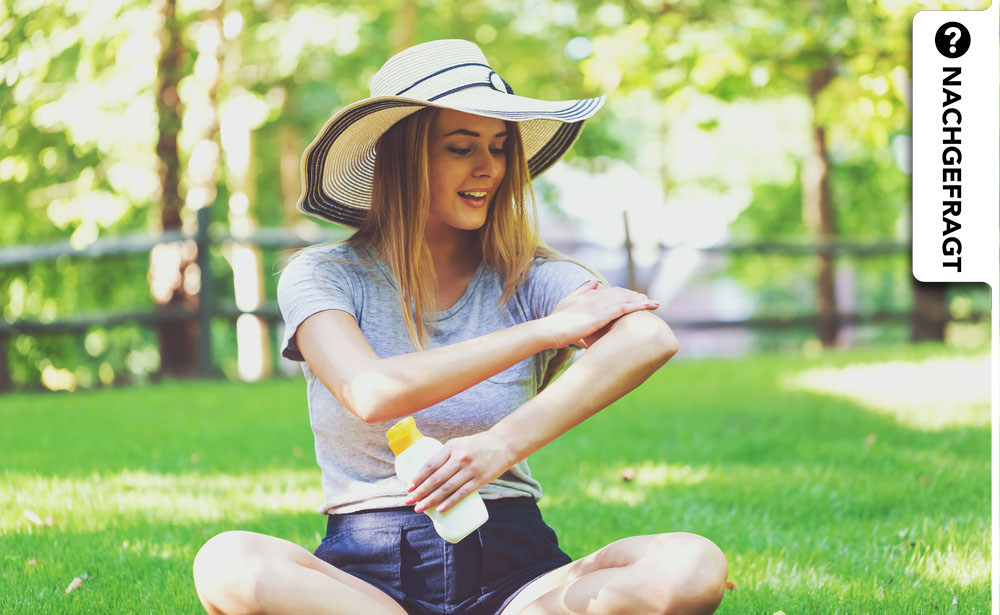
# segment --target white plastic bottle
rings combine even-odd
[[[394,425],[387,433],[390,447],[396,456],[395,469],[398,477],[403,481],[404,485],[408,485],[428,458],[443,447],[442,443],[433,438],[423,436],[417,428],[413,417],[406,417]],[[434,507],[424,511],[432,520],[436,531],[444,540],[456,544],[488,520],[488,512],[482,499],[478,492],[474,492],[461,500],[444,513],[439,513]]]

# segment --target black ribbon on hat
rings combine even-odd
[[[514,91],[512,87],[501,77],[495,71],[491,70],[488,77],[491,86],[495,89],[499,91],[506,91],[506,93],[513,95]],[[493,78],[495,76],[504,85],[502,90],[495,82]]]
[[[424,81],[448,71],[468,66],[482,66],[490,69],[486,83],[470,83],[438,94],[427,99],[427,100],[432,101],[450,94],[459,91],[473,87],[485,86],[489,86],[498,91],[504,91],[509,94],[514,94],[513,88],[488,65],[479,63],[464,63],[445,68],[437,71],[418,80],[396,93],[396,96],[400,96]],[[494,75],[503,84],[502,89],[493,79]]]

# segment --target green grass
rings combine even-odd
[[[944,347],[926,346],[828,354],[816,359],[770,356],[725,360],[673,362],[633,393],[539,452],[530,461],[546,492],[540,506],[568,553],[576,558],[624,536],[667,531],[692,531],[712,538],[727,554],[733,584],[718,612],[722,614],[904,613],[965,614],[989,612],[990,453],[988,373]],[[190,382],[72,394],[0,396],[0,613],[200,613],[189,570],[198,546],[217,532],[239,528],[274,534],[313,549],[325,526],[315,508],[322,499],[305,407],[304,383],[296,379],[262,383]],[[899,390],[901,402],[869,401],[864,392],[845,397],[814,391],[794,378],[807,370],[905,360],[919,366],[922,359],[951,356],[952,362],[924,363],[924,372],[877,372],[879,391]],[[920,386],[929,392],[954,385],[954,402],[921,398]],[[24,511],[54,518],[51,526],[30,523]],[[74,577],[83,577],[83,587],[67,595],[64,590]],[[823,372],[819,380],[838,388],[835,372]],[[627,467],[636,473],[630,482],[620,478]]]

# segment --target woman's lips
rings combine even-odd
[[[475,208],[480,208],[486,205],[488,202],[489,193],[479,198],[472,198],[465,196],[464,197],[462,193],[458,193],[458,195],[463,201],[467,206]]]

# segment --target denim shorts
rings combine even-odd
[[[560,549],[554,531],[545,524],[533,497],[519,497],[485,501],[490,517],[485,524],[456,544],[445,542],[436,532],[429,517],[423,513],[414,513],[411,507],[393,508],[329,515],[326,537],[315,551],[317,557],[379,589],[394,599],[411,615],[498,615],[522,588],[545,573],[571,562],[571,558]]]

